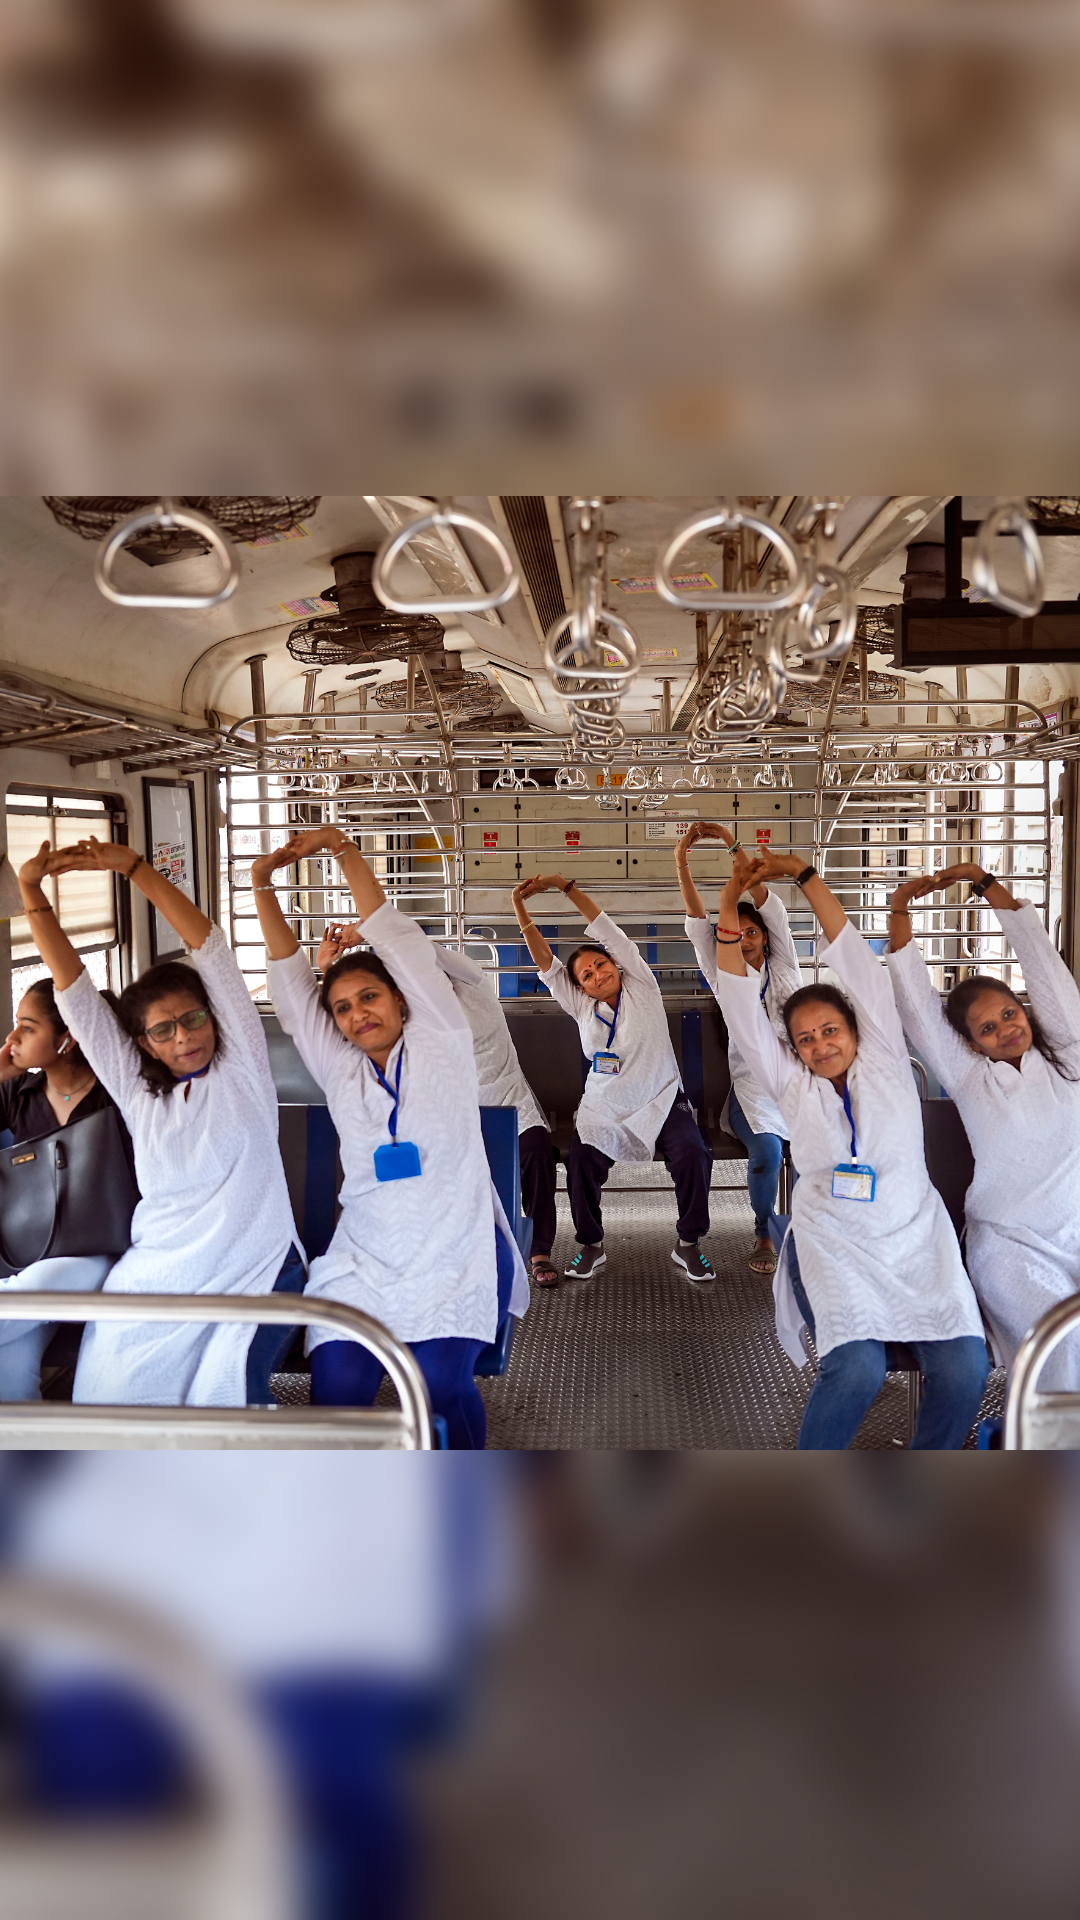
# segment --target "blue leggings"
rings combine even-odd
[[[784,1143],[780,1137],[769,1133],[753,1133],[732,1089],[728,1106],[728,1120],[733,1132],[747,1149],[748,1155],[747,1185],[755,1219],[755,1230],[761,1239],[768,1237],[768,1222],[774,1214]]]
[[[474,1378],[475,1363],[487,1342],[473,1339],[441,1338],[409,1343],[426,1381],[434,1415],[445,1418],[450,1449],[482,1450],[486,1443],[486,1409]],[[378,1359],[356,1342],[331,1340],[317,1345],[311,1353],[311,1405],[370,1406],[377,1396],[385,1371]],[[513,1272],[512,1252],[496,1233],[498,1276],[498,1319],[500,1324],[507,1309]]]

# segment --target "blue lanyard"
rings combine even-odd
[[[764,981],[760,991],[759,998],[760,1002],[764,1004],[770,983],[770,978],[768,952],[764,953],[763,966]]]
[[[400,1094],[400,1084],[404,1051],[404,1047],[402,1042],[396,1069],[395,1087],[392,1089],[375,1061],[370,1061],[379,1083],[391,1098],[394,1104],[389,1119],[389,1130],[392,1142],[396,1145],[397,1118]]]
[[[613,1048],[613,1042],[621,1001],[622,987],[619,988],[608,1034],[607,1044],[609,1049]],[[607,1027],[607,1022],[598,1005],[594,1010],[597,1018]]]
[[[849,1092],[846,1083],[842,1095],[842,1099],[845,1112],[851,1131],[851,1161],[853,1165],[857,1163],[857,1155],[856,1132]]]

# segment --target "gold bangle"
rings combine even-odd
[[[141,864],[145,864],[144,857],[138,854],[132,867],[125,872],[123,876],[130,882],[135,872]]]
[[[531,928],[531,929],[535,930],[535,924],[531,919],[524,923],[519,923],[519,931],[524,932]]]
[[[26,908],[23,911],[28,915],[36,913],[49,912],[55,912],[50,902],[42,906],[38,906]]]

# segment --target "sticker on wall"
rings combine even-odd
[[[625,594],[656,593],[655,576],[631,576],[612,580],[611,585]],[[672,575],[672,584],[677,589],[691,589],[715,588],[718,583],[704,571]]]
[[[757,829],[756,835],[756,839],[758,846],[769,846],[771,839],[771,827],[762,827]]]
[[[280,610],[289,616],[297,619],[324,614],[335,614],[339,611],[334,603],[319,596],[300,598],[284,603],[279,603]]]
[[[645,820],[645,840],[676,840],[681,838],[689,829],[692,822],[690,818],[675,819],[666,817],[650,817]]]
[[[486,829],[483,832],[483,855],[488,856],[495,856],[498,851],[498,831]]]
[[[580,830],[567,830],[565,832],[565,850],[567,854],[578,854],[580,850]]]

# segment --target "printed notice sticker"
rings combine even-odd
[[[625,594],[656,593],[655,576],[630,576],[612,580],[611,585]],[[717,584],[713,578],[703,571],[693,573],[671,575],[672,585],[677,589],[699,590],[705,588],[715,588]]]
[[[757,828],[756,839],[758,846],[769,846],[771,839],[771,827]]]
[[[580,830],[569,830],[565,830],[565,851],[569,854],[578,854],[580,850]]]
[[[281,611],[294,618],[302,618],[326,614],[336,614],[338,610],[334,603],[319,596],[300,598],[284,603],[278,603]]]
[[[483,834],[483,854],[490,857],[498,854],[498,831],[484,829]]]
[[[692,821],[688,819],[670,819],[665,817],[657,818],[653,817],[645,819],[645,840],[678,840],[688,831]]]

